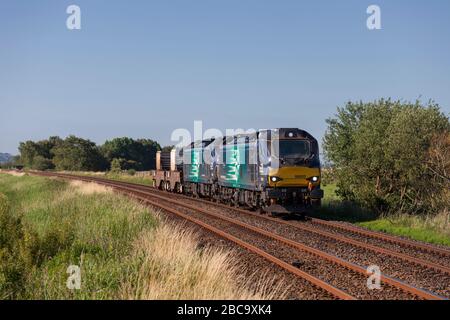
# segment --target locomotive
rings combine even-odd
[[[320,187],[321,179],[321,172],[318,143],[316,139],[307,132],[296,128],[281,128],[253,132],[193,142],[187,146],[167,152],[157,152],[157,169],[154,174],[154,185],[160,189],[183,194],[199,198],[206,198],[216,202],[227,203],[237,207],[241,206],[274,214],[304,213],[320,204],[324,194]]]

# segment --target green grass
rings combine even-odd
[[[336,184],[325,184],[327,185],[322,185],[322,189],[324,190],[324,203],[327,203],[334,200],[339,200],[339,198],[336,194],[337,187]]]
[[[352,203],[343,201],[337,196],[335,192],[337,188],[335,184],[328,184],[323,186],[325,194],[321,208],[315,214],[316,217],[328,220],[344,221],[351,222],[369,229],[406,237],[413,239],[430,243],[439,244],[450,246],[450,218],[448,212],[442,212],[441,214],[433,216],[414,216],[402,214],[387,217],[379,216],[368,210],[363,209]]]
[[[370,221],[376,219],[376,215],[371,212],[371,211],[363,209],[351,202],[346,201],[342,201],[336,193],[337,188],[335,184],[323,184],[322,187],[324,191],[324,197],[322,200],[322,205],[319,209],[314,212],[315,217],[327,220],[336,220],[349,222],[353,223],[357,223],[363,221]]]
[[[121,181],[126,182],[138,184],[149,186],[153,186],[153,180],[152,180],[148,177],[142,177],[134,175],[130,175],[127,173],[122,173],[102,172],[98,173],[82,172],[70,172],[70,174],[86,176],[90,176],[99,177],[105,178],[117,181]]]
[[[127,174],[120,174],[108,173],[104,176],[107,178],[113,180],[127,182],[139,184],[143,185],[152,186],[154,181],[147,177],[132,176]]]
[[[441,213],[440,215],[428,217],[417,217],[405,215],[398,215],[388,218],[380,218],[376,220],[358,223],[362,226],[372,230],[381,231],[414,239],[426,242],[450,246],[450,227],[449,214]]]
[[[121,282],[134,271],[140,261],[128,258],[134,240],[143,232],[155,228],[157,221],[149,210],[123,197],[110,193],[97,193],[89,195],[80,194],[66,183],[56,180],[29,176],[17,177],[1,174],[0,179],[0,193],[6,196],[9,209],[4,214],[4,218],[17,222],[18,238],[9,238],[7,243],[0,243],[0,250],[9,247],[16,250],[5,251],[12,268],[4,263],[0,268],[0,298],[39,299],[112,299],[117,297]],[[83,277],[83,290],[67,290],[66,281],[68,276],[66,272],[69,265],[80,265]],[[6,229],[8,225],[3,223],[0,228]]]
[[[204,299],[283,299],[288,285],[281,281],[274,285],[272,280],[263,275],[254,274],[241,283],[236,283],[236,278],[242,278],[243,269],[230,252],[210,247],[200,247],[197,235],[183,225],[174,225],[161,219],[147,208],[128,198],[114,193],[111,189],[95,184],[24,175],[16,176],[0,173],[0,299]],[[71,290],[67,288],[68,268],[71,264],[81,268],[81,290]]]

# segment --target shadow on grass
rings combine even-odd
[[[323,202],[321,207],[316,209],[311,215],[313,217],[323,219],[325,220],[342,221],[353,223],[371,221],[377,219],[378,215],[375,213],[366,209],[362,208],[354,203],[346,201],[334,200],[329,200],[324,202]]]

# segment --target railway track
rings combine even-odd
[[[194,201],[219,207],[246,215],[251,215],[263,219],[291,226],[298,229],[318,234],[337,241],[353,245],[357,247],[372,251],[376,253],[398,258],[430,269],[445,273],[450,275],[450,250],[437,247],[417,242],[367,230],[354,226],[313,218],[306,223],[294,222],[257,214],[251,211],[233,207],[220,203],[213,203],[207,200],[189,197],[183,195],[173,194],[161,191],[152,187],[119,181],[115,182],[125,186],[130,186],[139,190],[156,192],[163,195],[180,198],[181,197],[189,201]],[[353,234],[361,235],[366,238],[353,239]],[[395,250],[385,246],[386,243],[396,246]],[[375,245],[370,244],[375,240],[379,240],[382,242]],[[112,180],[100,178],[95,178],[107,182]],[[336,230],[345,231],[343,235]],[[404,251],[403,248],[413,249]],[[439,262],[433,262],[433,260],[439,260]],[[327,228],[318,228],[317,226]],[[420,258],[425,255],[425,258]]]
[[[199,207],[198,202],[207,204],[242,213],[253,219],[265,220],[310,232],[310,228],[287,221],[259,215],[249,211],[210,202],[162,192],[146,186],[133,184],[94,177],[68,175],[64,174],[35,173],[40,175],[61,177],[99,183],[113,188],[120,192],[125,193],[141,201],[189,221],[262,257],[281,268],[309,282],[319,289],[324,291],[339,299],[442,299],[442,297],[431,292],[417,288],[397,279],[382,274],[383,290],[368,290],[365,284],[367,278],[366,269],[358,265],[345,260],[337,256],[280,235],[269,230],[211,210]],[[363,243],[348,239],[340,239],[332,233],[318,230],[314,230],[316,234],[355,245],[387,255],[393,253],[389,251],[375,247],[368,247]],[[419,260],[411,260],[412,256],[408,258],[410,262],[422,264],[429,268],[444,268],[439,265],[429,264],[425,261]],[[295,259],[303,259],[307,257],[307,263],[296,263]],[[307,268],[316,265],[321,268]],[[189,204],[186,200],[197,203]],[[446,272],[445,268],[439,271]],[[174,199],[175,195],[179,199]]]
[[[400,238],[386,234],[381,233],[363,229],[358,227],[323,220],[314,218],[310,219],[314,223],[332,228],[354,233],[359,234],[373,238],[401,245],[406,247],[417,248],[423,250],[427,252],[438,254],[446,257],[450,257],[450,250],[429,245],[405,239]]]
[[[181,198],[197,205],[201,203],[208,206],[210,210],[216,210],[216,206],[224,209],[219,213],[227,213],[235,219],[247,221],[250,215],[253,219],[252,225],[261,225],[263,220],[268,220],[266,230],[273,231],[275,224],[285,226],[280,234],[290,233],[289,238],[307,244],[320,250],[325,251],[362,266],[379,265],[383,272],[419,288],[435,292],[442,296],[450,297],[450,277],[448,273],[449,258],[438,253],[438,258],[430,253],[426,256],[422,256],[424,252],[411,249],[407,255],[401,253],[402,248],[393,248],[396,250],[389,250],[383,249],[384,243],[372,245],[372,238],[365,238],[355,242],[352,236],[344,236],[331,233],[326,230],[317,230],[318,227],[310,222],[286,221],[279,218],[274,218],[222,204],[218,204],[213,202],[169,193],[138,184],[137,188],[141,190],[155,192],[162,195],[179,199]],[[433,264],[433,258],[439,262]]]
[[[118,181],[122,185],[135,187],[141,190],[157,192],[168,196],[181,197],[190,201],[194,201],[216,206],[246,215],[250,215],[275,222],[287,225],[303,230],[318,234],[340,242],[346,243],[378,253],[387,255],[401,259],[418,265],[445,273],[450,275],[450,250],[429,245],[422,243],[372,231],[350,225],[313,218],[309,218],[307,223],[288,221],[278,218],[258,214],[254,212],[220,203],[215,203],[202,199],[189,197],[182,195],[167,193],[148,186],[132,184],[126,182]],[[385,246],[386,243],[396,246],[395,250]],[[361,235],[358,240],[353,240],[353,234]],[[375,240],[381,241],[375,245],[370,244]],[[439,260],[439,262],[432,262],[432,260]],[[426,258],[417,258],[425,255]],[[323,226],[327,227],[325,228],[318,228]],[[408,250],[402,250],[408,248],[412,250]],[[342,231],[346,233],[343,236]]]
[[[352,225],[340,223],[338,222],[328,221],[316,218],[309,218],[309,222],[313,225],[324,226],[332,230],[338,230],[343,231],[349,234],[356,234],[364,236],[372,240],[376,239],[387,243],[391,243],[397,246],[413,249],[448,258],[448,263],[450,266],[450,249],[442,248],[423,243],[386,234],[365,229]],[[120,181],[115,181],[115,182],[137,188],[141,190],[151,190],[165,194],[168,194],[153,187]],[[214,203],[214,205],[227,209],[231,209],[241,213],[248,214],[253,212],[248,210],[232,207],[228,205],[220,203]],[[213,203],[210,201],[198,198],[194,200],[204,203]],[[192,201],[194,198],[181,195],[177,195],[177,196],[186,198]],[[96,177],[96,179],[103,181],[112,181],[110,180]],[[80,176],[72,175],[67,175],[75,178]],[[450,270],[450,268],[446,268],[446,272]],[[271,217],[261,216],[270,219]],[[417,253],[410,256],[417,256]]]

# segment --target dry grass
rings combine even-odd
[[[100,185],[100,184],[90,182],[76,181],[70,181],[70,185],[74,190],[80,194],[84,195],[101,194],[106,194],[111,193],[113,192],[112,188]]]
[[[196,235],[182,226],[177,226],[162,224],[156,230],[142,234],[135,243],[133,256],[143,261],[137,275],[139,279],[130,279],[121,286],[121,298],[126,299],[162,300],[171,299],[192,299],[196,300],[213,299],[235,299],[239,300],[256,299],[283,299],[286,295],[286,284],[278,283],[266,276],[253,276],[246,280],[239,277],[243,274],[232,253],[210,248],[198,249],[198,240]]]
[[[447,235],[450,239],[450,208],[442,210],[439,214],[433,215],[428,215],[422,218],[420,217],[412,220],[411,227],[417,228],[421,227],[430,229],[435,230]]]
[[[16,171],[8,170],[1,170],[0,168],[0,173],[3,173],[8,174],[14,176],[21,177],[25,175],[25,173]]]
[[[57,171],[57,173],[67,174],[80,175],[97,176],[105,176],[106,174],[106,172],[100,171],[67,171],[63,170],[61,171]]]
[[[399,214],[391,216],[382,217],[389,222],[391,228],[401,227],[403,235],[408,235],[419,236],[419,238],[413,237],[419,240],[422,240],[440,244],[450,245],[450,190],[446,190],[436,197],[435,202],[435,206],[442,209],[437,214],[415,215]]]

